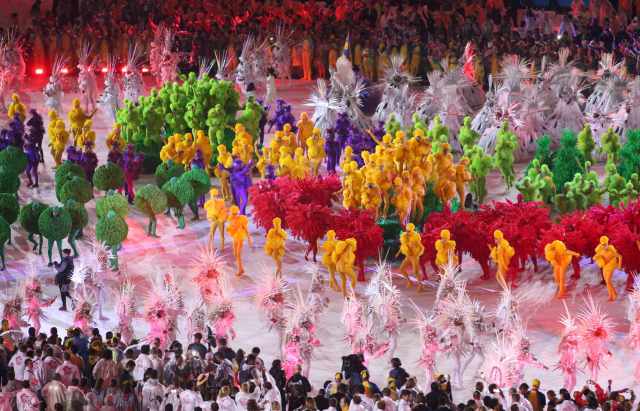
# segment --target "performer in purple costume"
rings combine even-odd
[[[133,182],[138,175],[141,168],[144,157],[140,154],[136,154],[133,144],[129,144],[123,154],[122,153],[121,166],[125,175],[125,180],[124,189],[129,202],[132,203],[135,196]],[[142,161],[137,157],[142,156]]]
[[[87,140],[84,145],[84,150],[81,155],[80,166],[84,169],[86,178],[92,183],[93,175],[98,164],[98,160],[96,154],[92,151],[93,142]]]
[[[327,165],[327,171],[331,174],[335,174],[335,169],[339,162],[341,151],[340,143],[336,140],[335,133],[334,129],[330,128],[326,130],[325,150]]]
[[[123,155],[118,145],[114,144],[108,153],[108,161],[112,163],[120,165],[122,160]]]
[[[82,153],[78,150],[77,150],[75,146],[72,145],[67,147],[66,151],[67,157],[67,161],[69,161],[76,164],[81,164]]]
[[[291,106],[287,104],[283,99],[277,99],[276,102],[276,107],[274,112],[274,116],[269,122],[269,133],[274,125],[275,125],[277,131],[281,131],[284,127],[285,124],[290,124],[292,128],[292,132],[295,133],[297,132],[296,121],[294,117],[291,112]]]
[[[340,144],[340,150],[342,150],[346,147],[350,132],[351,124],[349,119],[347,113],[339,113],[335,123],[334,132],[335,130],[335,135],[337,139]]]
[[[252,183],[251,176],[250,174],[253,166],[253,161],[249,161],[249,163],[245,165],[239,158],[234,158],[231,168],[225,168],[222,164],[218,164],[220,168],[230,172],[231,176],[230,178],[232,194],[235,203],[240,210],[241,214],[246,215],[246,208],[248,201],[248,190]]]
[[[34,109],[30,110],[31,117],[26,123],[29,128],[29,133],[25,138],[35,145],[39,158],[39,162],[44,163],[44,155],[42,147],[42,143],[45,132],[42,116]]]
[[[35,143],[28,138],[24,145],[24,151],[27,157],[28,161],[26,171],[28,182],[27,186],[36,188],[38,185],[38,167],[40,160],[40,155],[37,147]]]

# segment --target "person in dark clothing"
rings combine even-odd
[[[397,387],[403,387],[408,379],[409,375],[403,367],[402,369],[402,364],[399,358],[391,358],[391,364],[392,368],[389,372],[389,377],[394,379]]]
[[[235,351],[227,346],[227,342],[226,338],[220,338],[218,342],[218,348],[217,352],[221,354],[222,357],[230,361],[232,361],[235,359],[236,355]]]
[[[199,355],[200,359],[204,359],[207,352],[207,349],[204,344],[201,343],[203,337],[201,333],[200,334],[199,332],[194,334],[194,342],[189,345],[187,349],[188,351],[195,352]]]
[[[302,370],[301,366],[298,366],[295,372],[287,382],[286,387],[286,392],[289,394],[287,406],[287,411],[293,411],[304,405],[306,397],[311,390],[311,386],[307,378],[303,376],[301,372]]]
[[[431,382],[431,392],[427,394],[425,399],[427,407],[434,410],[438,408],[447,404],[447,395],[441,391],[440,386],[437,382]]]
[[[62,306],[58,309],[62,311],[67,311],[67,298],[72,299],[69,291],[74,269],[73,257],[71,255],[71,249],[64,249],[63,252],[64,255],[59,263],[54,263],[57,272],[55,276],[55,283],[59,288],[62,302]]]
[[[272,362],[272,365],[268,373],[274,378],[277,387],[280,392],[281,398],[281,404],[285,405],[285,391],[287,383],[286,376],[281,364],[281,360],[277,359]]]
[[[325,394],[325,389],[321,389],[317,391],[319,392],[315,398],[315,403],[318,410],[321,411],[326,409],[329,408],[329,401]]]

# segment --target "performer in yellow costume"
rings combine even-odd
[[[462,157],[458,163],[455,168],[455,181],[456,189],[459,199],[461,209],[464,205],[465,199],[465,184],[471,181],[472,179],[471,173],[468,171],[469,161],[468,157]]]
[[[335,268],[341,278],[341,290],[345,298],[348,294],[347,289],[347,279],[350,279],[351,287],[354,291],[356,286],[356,274],[354,270],[355,258],[355,254],[357,247],[356,239],[352,238],[347,238],[349,239],[337,241],[334,251],[332,255],[332,260],[335,265]]]
[[[400,239],[400,248],[396,256],[401,254],[405,257],[400,266],[400,272],[406,279],[408,288],[412,286],[408,270],[410,267],[414,275],[418,280],[420,267],[419,261],[420,257],[424,252],[424,247],[422,244],[420,235],[415,230],[415,226],[412,222],[406,225],[406,231],[401,234]],[[419,285],[419,289],[421,289],[421,285]]]
[[[327,238],[321,247],[323,254],[322,259],[322,263],[327,269],[330,275],[330,287],[335,290],[337,290],[337,283],[335,277],[335,273],[336,267],[333,261],[332,257],[337,243],[336,234],[334,230],[328,230],[326,234]]]
[[[443,267],[449,264],[458,265],[458,258],[456,254],[456,243],[453,239],[452,241],[450,231],[445,229],[440,231],[440,239],[436,240],[435,244],[436,254],[435,262],[438,267]]]
[[[205,202],[204,206],[210,226],[209,241],[210,246],[214,246],[214,240],[216,231],[219,231],[221,236],[221,243],[220,250],[224,249],[225,239],[225,224],[228,218],[229,211],[225,204],[225,202],[223,198],[218,197],[218,190],[214,188],[210,190],[210,198]]]
[[[304,147],[308,138],[312,135],[314,128],[314,124],[309,118],[307,112],[302,112],[300,115],[300,119],[297,123],[297,129],[298,127],[296,145],[299,147]]]
[[[218,155],[217,158],[218,163],[222,165],[222,168],[216,166],[214,173],[219,180],[221,185],[222,195],[225,200],[229,201],[231,198],[230,179],[230,175],[228,171],[224,169],[225,168],[231,168],[233,160],[231,155],[224,144],[221,144],[217,146]]]
[[[515,251],[508,241],[504,238],[504,234],[499,230],[495,230],[493,236],[494,234],[495,246],[489,246],[491,251],[490,257],[497,266],[496,278],[498,282],[503,288],[507,289],[506,276],[511,260],[515,253]]]
[[[615,270],[621,268],[622,257],[614,246],[609,243],[609,238],[606,236],[601,236],[599,245],[596,247],[593,259],[596,264],[602,271],[602,275],[608,290],[609,301],[613,301],[617,299],[617,294],[612,284],[612,277]]]
[[[66,131],[64,121],[60,119],[55,121],[55,125],[53,129],[53,135],[50,135],[50,141],[49,145],[51,149],[51,153],[54,159],[57,168],[62,162],[62,156],[69,141],[69,133]]]
[[[276,263],[276,275],[281,276],[282,274],[282,262],[285,252],[285,242],[287,238],[287,233],[281,228],[281,220],[279,217],[275,217],[272,221],[273,227],[268,231],[264,248],[265,253],[269,256],[273,258]]]
[[[251,247],[252,241],[248,231],[248,218],[244,215],[240,215],[238,206],[233,205],[230,209],[230,214],[228,219],[229,225],[227,231],[232,238],[233,244],[233,254],[236,260],[238,270],[236,275],[241,277],[244,273],[241,254],[245,238],[247,239]]]
[[[9,105],[7,114],[10,121],[14,119],[15,114],[19,114],[21,122],[24,122],[26,117],[26,109],[25,105],[21,102],[20,97],[14,93],[11,97],[12,101]]]
[[[556,296],[558,298],[563,298],[565,295],[565,277],[566,271],[574,256],[575,257],[579,257],[578,253],[568,250],[565,244],[559,240],[555,240],[550,243],[546,244],[544,250],[545,258],[551,265],[553,269],[554,280],[555,280],[558,286],[558,292]]]
[[[325,143],[324,139],[321,135],[320,129],[314,127],[312,133],[310,137],[306,139],[307,153],[308,158],[311,166],[312,175],[317,176],[319,173],[319,169],[326,155],[324,148]]]

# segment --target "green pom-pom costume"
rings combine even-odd
[[[18,218],[20,207],[17,198],[14,194],[0,193],[0,216],[10,225],[14,223]],[[11,245],[11,237],[10,235],[8,241]]]
[[[1,270],[5,270],[5,256],[4,249],[5,243],[10,240],[11,234],[11,230],[10,225],[4,218],[0,217],[0,254]]]
[[[197,202],[199,198],[205,195],[209,190],[211,186],[210,176],[203,170],[199,168],[194,168],[179,177],[193,188],[194,196],[192,200],[188,204],[194,215],[194,220],[198,220],[198,206]]]
[[[59,257],[62,258],[62,240],[68,236],[72,228],[72,221],[71,216],[67,210],[62,207],[49,207],[40,214],[38,221],[38,226],[41,233],[48,241],[48,265],[51,266],[53,264],[52,259],[53,244],[57,245]]]
[[[28,163],[27,155],[21,150],[14,146],[10,145],[3,149],[0,153],[0,165],[7,168],[15,173],[19,175],[25,171]]]
[[[162,187],[163,192],[166,194],[168,207],[174,210],[174,214],[178,221],[178,229],[184,229],[185,225],[183,210],[185,205],[197,201],[193,187],[187,181],[173,177]]]
[[[127,200],[125,196],[119,193],[110,191],[106,196],[96,199],[96,214],[97,218],[103,218],[111,209],[123,219],[128,215],[129,205]]]
[[[159,187],[163,187],[171,178],[176,177],[180,177],[185,172],[184,167],[169,160],[158,165],[155,171],[155,179],[156,183]]]
[[[3,193],[15,194],[18,192],[20,185],[20,180],[18,174],[14,171],[8,168],[9,167],[0,166],[0,192]]]
[[[96,226],[96,239],[107,245],[111,251],[110,265],[113,270],[118,270],[118,258],[117,253],[120,248],[123,241],[127,238],[128,232],[128,226],[124,219],[111,210],[104,216],[98,219]]]
[[[28,239],[33,245],[32,251],[36,252],[41,255],[42,253],[43,236],[38,223],[40,215],[49,207],[45,204],[35,201],[22,207],[18,217],[21,227],[28,232]],[[38,241],[34,240],[34,235],[38,235]]]
[[[147,234],[151,236],[157,237],[156,228],[157,230],[157,224],[156,215],[164,212],[167,207],[167,198],[163,191],[158,187],[154,185],[148,184],[137,190],[135,199],[134,200],[134,205],[149,218],[149,222],[147,230]]]
[[[88,223],[88,214],[83,204],[71,199],[70,199],[65,202],[64,207],[71,216],[72,225],[67,240],[73,251],[75,258],[79,255],[75,242],[81,231]]]
[[[124,172],[120,166],[111,162],[107,162],[107,163],[96,168],[93,177],[93,184],[96,189],[103,191],[115,190],[121,188],[124,183]]]

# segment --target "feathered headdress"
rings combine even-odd
[[[585,305],[579,313],[577,317],[579,324],[579,330],[582,343],[586,347],[594,345],[600,345],[608,342],[612,339],[615,323],[602,309],[600,305],[596,303],[590,292],[584,300]]]
[[[363,305],[352,290],[344,301],[341,320],[345,327],[345,339],[350,346],[354,345],[362,332],[365,328],[365,312]]]
[[[273,271],[263,267],[263,281],[261,281],[256,292],[255,299],[258,306],[266,315],[270,323],[270,328],[275,327],[282,328],[286,327],[286,321],[285,310],[291,309],[292,305],[288,300],[289,284],[282,278]]]
[[[346,108],[338,97],[330,94],[328,88],[326,80],[318,78],[316,87],[307,101],[304,106],[313,108],[312,120],[316,127],[320,129],[323,133],[329,128],[333,127],[337,118],[337,114],[346,110]]]
[[[65,66],[67,64],[68,60],[64,55],[57,55],[55,58],[53,65],[52,64],[51,76],[57,77],[61,74],[62,70]]]
[[[78,58],[78,69],[82,71],[84,70],[91,71],[96,62],[95,59],[91,57],[93,49],[91,44],[87,42],[83,42]]]
[[[219,80],[227,80],[229,75],[227,71],[230,62],[228,52],[227,50],[221,51],[223,52],[214,51],[214,57],[216,68],[216,73],[215,77]]]
[[[192,261],[192,269],[194,273],[192,280],[199,289],[202,300],[207,304],[211,304],[218,295],[222,293],[220,282],[222,277],[228,276],[228,267],[222,256],[212,247],[209,245],[200,248],[198,254]]]
[[[143,53],[141,48],[137,42],[129,44],[127,59],[127,66],[126,68],[127,72],[133,72],[137,71],[142,63]]]
[[[434,305],[439,301],[457,290],[466,289],[466,281],[459,276],[458,274],[460,270],[459,265],[455,264],[455,260],[450,254],[447,265],[441,266],[438,272],[440,279],[437,290]]]

